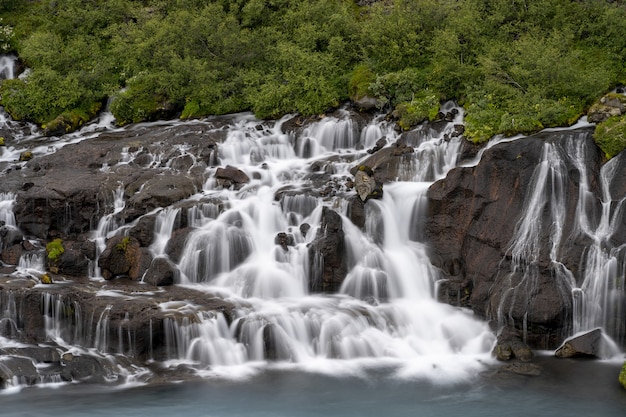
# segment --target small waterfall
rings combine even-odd
[[[151,251],[154,257],[162,256],[165,255],[165,249],[170,238],[176,222],[179,215],[180,209],[172,209],[168,208],[160,211],[157,215],[155,223],[155,230],[153,243],[150,248]]]
[[[11,227],[17,227],[15,217],[13,211],[13,206],[15,202],[16,196],[14,193],[0,193],[0,225],[5,225]]]
[[[5,337],[8,338],[15,338],[19,335],[21,327],[21,315],[18,309],[13,291],[0,291],[0,340]]]
[[[624,245],[616,246],[612,239],[625,215],[625,198],[616,201],[611,195],[610,187],[616,171],[617,157],[605,164],[602,168],[600,174],[602,189],[601,211],[597,222],[586,213],[594,213],[587,209],[588,198],[580,197],[578,207],[578,222],[579,230],[591,238],[592,243],[586,252],[586,256],[582,261],[584,266],[581,287],[573,289],[574,307],[574,333],[602,327],[608,335],[616,341],[623,344],[626,339],[626,321],[622,318],[626,316],[626,285],[623,280],[626,275],[626,249]],[[584,153],[576,158],[582,166],[584,162]]]
[[[124,197],[124,191],[122,185],[114,191],[112,201],[113,211],[100,219],[97,228],[93,234],[93,239],[96,244],[96,257],[90,268],[90,278],[101,278],[101,272],[98,266],[98,261],[99,255],[106,249],[106,239],[110,237],[117,231],[120,226],[117,221],[115,216],[123,210],[125,206]]]
[[[15,66],[18,58],[13,55],[2,55],[0,58],[0,80],[6,80],[15,78]]]

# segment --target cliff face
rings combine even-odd
[[[544,133],[498,145],[486,151],[477,166],[454,168],[445,178],[433,184],[428,191],[429,215],[425,228],[433,262],[442,270],[446,278],[440,286],[439,296],[445,301],[470,307],[479,315],[503,327],[509,327],[520,332],[533,348],[554,349],[581,319],[574,307],[575,288],[592,288],[594,278],[611,280],[609,272],[603,278],[591,276],[597,266],[591,252],[597,247],[608,252],[614,251],[615,260],[623,262],[623,255],[619,248],[626,241],[620,207],[626,195],[621,185],[624,175],[622,157],[612,162],[607,173],[601,174],[602,158],[592,140],[592,129]],[[623,284],[615,282],[610,290],[619,301],[614,305],[623,313]],[[614,323],[611,332],[623,341],[623,324]],[[608,181],[610,196],[603,188],[603,183]],[[612,230],[601,231],[603,222]]]

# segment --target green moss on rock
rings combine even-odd
[[[624,364],[619,375],[619,381],[623,388],[624,387],[626,390],[626,362],[624,362]]]
[[[594,135],[594,139],[596,143],[604,153],[608,160],[609,159],[615,156],[623,150],[626,149],[626,115],[616,117],[612,117],[597,125]]]
[[[57,238],[50,242],[46,246],[46,250],[48,259],[52,262],[55,263],[64,252],[64,248],[62,242],[62,240]]]

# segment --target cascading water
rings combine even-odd
[[[11,79],[15,78],[15,64],[18,58],[13,55],[0,55],[0,80],[7,79]]]
[[[435,302],[433,285],[439,277],[427,258],[424,245],[420,240],[420,219],[423,215],[429,181],[439,178],[455,165],[459,140],[449,137],[453,124],[442,130],[420,132],[415,144],[418,148],[410,162],[398,171],[401,177],[414,182],[402,182],[386,186],[383,200],[369,200],[366,205],[370,219],[364,233],[345,216],[345,205],[341,198],[324,199],[298,193],[298,189],[306,186],[306,167],[341,150],[349,161],[364,157],[353,148],[373,146],[383,134],[388,140],[398,137],[383,121],[365,126],[360,132],[356,124],[341,116],[324,118],[303,130],[300,136],[286,135],[277,127],[257,129],[257,121],[245,120],[232,127],[220,149],[221,164],[235,166],[254,180],[237,190],[223,189],[215,181],[207,181],[203,195],[225,203],[207,215],[194,210],[191,218],[195,228],[188,238],[179,266],[182,284],[211,291],[226,291],[240,306],[230,325],[218,314],[194,313],[191,318],[168,320],[166,332],[168,355],[177,361],[186,360],[202,367],[262,363],[269,360],[305,367],[318,366],[329,360],[374,360],[378,363],[404,364],[404,372],[434,379],[464,376],[482,366],[481,362],[487,361],[493,339],[487,327],[473,318],[470,313]],[[337,208],[341,214],[347,254],[347,276],[338,295],[321,297],[309,294],[307,283],[318,260],[310,260],[309,246],[321,228],[322,206]],[[353,163],[334,165],[346,170],[332,173],[337,177],[346,176]],[[233,353],[227,357],[218,353],[226,347]],[[416,167],[428,164],[428,170],[421,171]]]

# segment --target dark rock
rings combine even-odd
[[[155,286],[168,286],[172,285],[176,282],[177,270],[175,266],[165,258],[161,257],[157,257],[152,262],[150,266],[145,273],[142,281]]]
[[[140,279],[150,263],[151,259],[150,252],[145,248],[141,248],[137,239],[130,237],[118,236],[114,236],[107,241],[105,249],[98,260],[98,264],[101,269],[103,277],[108,280],[121,276],[127,276],[134,280]]]
[[[507,361],[515,359],[525,362],[531,361],[534,356],[533,351],[523,342],[521,333],[512,327],[504,327],[497,336],[497,342],[491,354],[494,356],[500,361]]]
[[[5,249],[0,252],[0,260],[5,263],[9,265],[18,265],[20,259],[24,252],[24,250],[21,244],[15,244]]]
[[[12,385],[15,378],[19,384],[33,385],[37,383],[39,378],[39,375],[31,359],[23,357],[9,356],[0,357],[0,386],[5,388]]]
[[[500,370],[503,371],[519,375],[528,376],[540,376],[542,372],[542,367],[538,365],[532,363],[516,362],[511,362],[501,366]]]
[[[595,358],[599,357],[602,339],[602,329],[596,329],[581,335],[576,336],[565,341],[555,352],[555,356],[561,358],[569,358],[580,357]]]
[[[155,222],[156,219],[154,215],[145,215],[138,219],[137,223],[133,227],[128,230],[128,235],[138,240],[141,246],[146,247],[150,246],[154,238]]]
[[[57,259],[54,266],[58,269],[58,273],[74,276],[87,276],[89,273],[89,266],[91,261],[95,260],[95,254],[96,250],[94,242],[90,241],[77,242],[73,241],[63,241],[64,252]]]
[[[294,237],[292,234],[281,232],[276,235],[274,243],[281,246],[283,250],[287,250],[289,245],[290,246],[295,246],[295,242]]]
[[[102,363],[100,358],[98,358],[91,356],[77,356],[70,354],[65,354],[62,358],[63,367],[62,378],[66,381],[77,381],[99,383],[105,383],[109,375]]]
[[[347,268],[345,260],[345,238],[343,229],[341,216],[328,207],[323,207],[321,224],[314,241],[309,245],[309,270],[312,272],[309,280],[309,288],[311,292],[334,293],[339,289],[347,273]]]
[[[172,261],[177,263],[180,261],[187,239],[189,235],[193,230],[193,228],[187,228],[179,229],[174,231],[171,236],[166,245],[165,252],[169,257]]]
[[[366,220],[366,216],[365,205],[364,201],[358,196],[353,196],[348,200],[347,217],[351,220],[353,224],[361,229],[364,229]]]
[[[540,134],[495,146],[487,150],[477,166],[450,170],[446,178],[434,183],[428,190],[428,217],[424,225],[424,234],[430,246],[431,261],[441,269],[445,278],[458,283],[456,288],[444,287],[450,294],[444,297],[456,304],[458,290],[471,289],[469,304],[476,314],[489,320],[506,319],[500,325],[513,325],[519,330],[525,329],[527,343],[533,348],[554,349],[571,330],[571,291],[569,273],[579,277],[580,260],[589,244],[588,239],[574,232],[580,178],[577,167],[567,157],[569,144],[583,147],[587,153],[588,177],[591,186],[599,190],[598,172],[602,158],[593,142],[591,129]],[[563,236],[568,237],[567,248],[560,256],[560,263],[552,263],[550,259],[552,236],[551,228],[547,226],[540,229],[538,256],[536,260],[528,260],[513,268],[510,250],[517,224],[525,209],[524,204],[528,194],[534,191],[533,175],[542,157],[547,142],[551,144],[567,166],[562,169],[563,189],[566,203]],[[536,221],[552,225],[551,212],[547,207]],[[592,217],[599,211],[598,199],[589,202]]]
[[[224,168],[218,168],[215,174],[216,181],[218,185],[224,188],[228,188],[232,187],[235,189],[239,189],[245,184],[250,183],[250,178],[242,171],[237,168],[231,166],[227,166]]]

